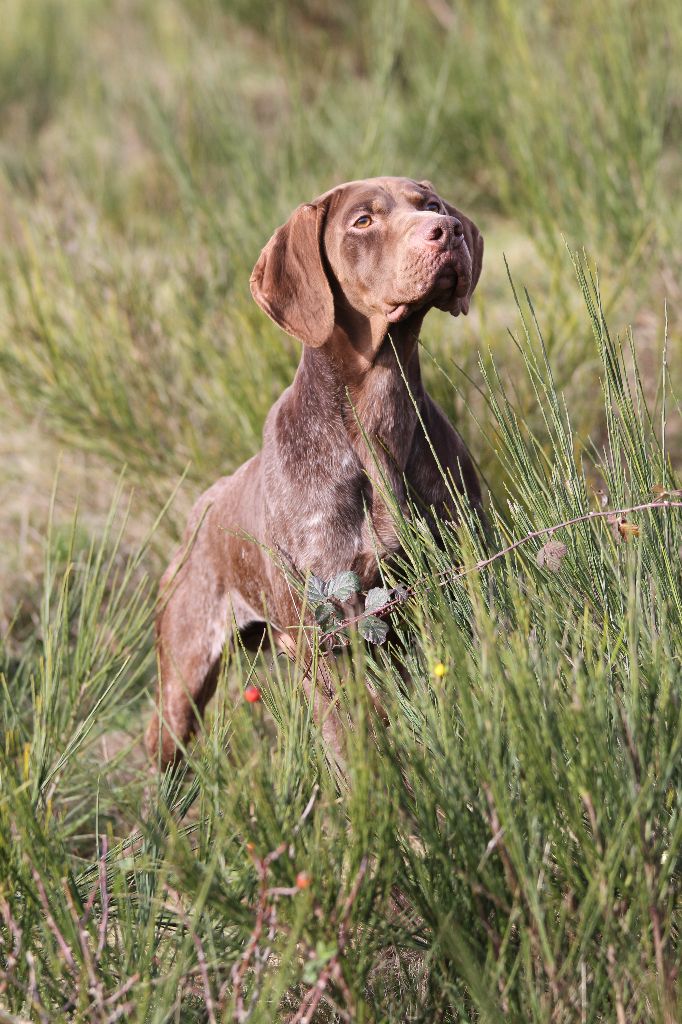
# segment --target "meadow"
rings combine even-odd
[[[336,5],[324,0],[3,0],[0,40],[0,1022],[310,1022],[579,1024],[671,1024],[680,1019],[680,858],[682,851],[682,482],[682,7],[673,0],[574,0],[377,0]],[[489,535],[486,546],[468,515],[436,545],[418,518],[395,513],[404,553],[383,582],[410,588],[389,616],[400,642],[393,650],[364,642],[353,629],[337,675],[348,741],[344,769],[328,761],[294,663],[235,650],[227,660],[204,732],[179,773],[159,775],[147,763],[140,741],[156,683],[152,625],[158,580],[199,491],[257,451],[265,414],[295,373],[300,349],[254,305],[247,280],[262,245],[295,206],[341,181],[383,173],[426,178],[479,225],[486,241],[483,275],[467,319],[431,312],[422,333],[422,365],[428,388],[466,438],[486,483]],[[255,681],[264,699],[251,705],[240,696]],[[379,693],[387,721],[378,718],[366,682]],[[321,630],[303,640],[322,657]]]

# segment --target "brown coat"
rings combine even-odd
[[[202,495],[191,513],[184,541],[163,578],[157,627],[163,730],[155,712],[146,734],[149,753],[156,757],[161,733],[161,762],[177,758],[176,741],[186,742],[213,691],[223,648],[235,625],[241,632],[267,621],[286,646],[286,632],[300,622],[300,603],[280,567],[283,558],[303,574],[310,571],[325,579],[343,570],[355,569],[366,589],[378,583],[377,558],[399,548],[393,522],[381,494],[387,482],[399,503],[406,503],[406,483],[437,516],[450,517],[451,500],[441,469],[477,509],[482,499],[477,477],[464,443],[422,385],[417,341],[424,316],[434,305],[455,315],[466,313],[481,270],[483,239],[473,223],[437,195],[430,183],[401,178],[378,178],[344,184],[299,207],[264,247],[250,280],[254,299],[278,325],[304,343],[302,357],[294,381],[274,405],[265,421],[262,450],[230,476],[221,479]]]

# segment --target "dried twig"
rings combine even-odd
[[[325,994],[325,990],[332,977],[342,989],[346,998],[350,1003],[350,993],[343,977],[339,959],[343,952],[347,941],[347,926],[351,911],[356,900],[368,866],[368,859],[365,855],[362,860],[352,887],[344,903],[339,924],[337,950],[324,967],[314,985],[309,989],[300,1005],[298,1010],[291,1020],[291,1024],[310,1024],[318,1005]]]
[[[607,971],[614,993],[617,1024],[626,1024],[625,1006],[622,988],[617,977],[616,970],[616,959],[614,947],[610,944],[607,950]]]
[[[50,1018],[38,995],[36,974],[35,967],[35,959],[31,951],[27,951],[25,957],[29,970],[29,975],[28,994],[31,1004],[38,1014],[41,1020],[41,1024],[49,1024]]]
[[[268,875],[270,866],[285,852],[289,844],[283,842],[264,858],[254,857],[254,861],[259,877],[259,891],[254,928],[240,960],[235,964],[232,970],[232,979],[234,984],[235,1018],[239,1024],[247,1019],[249,1011],[244,1005],[243,982],[247,971],[256,953],[258,946],[268,914],[269,903],[268,896],[269,888],[267,884]]]
[[[121,999],[140,979],[141,976],[139,972],[136,972],[126,980],[124,984],[112,994],[105,998],[104,1004],[114,1003]]]
[[[94,1020],[94,1011],[97,1010],[97,1019],[103,1024],[106,1020],[104,1003],[103,983],[96,973],[90,945],[90,937],[88,931],[80,922],[75,904],[71,892],[67,885],[65,893],[70,912],[78,937],[82,958],[88,978],[89,986],[88,991],[92,998],[92,1002],[89,1011]],[[80,972],[75,967],[72,971],[75,985],[78,985]]]
[[[7,927],[13,938],[14,942],[14,948],[6,957],[5,971],[2,973],[12,973],[19,960],[23,939],[23,933],[21,928],[12,915],[11,908],[9,902],[3,898],[0,902],[0,911]],[[4,991],[5,984],[4,979],[0,984],[0,992]]]
[[[479,560],[473,565],[465,569],[449,568],[437,574],[434,579],[444,583],[449,580],[457,580],[482,570],[531,541],[547,535],[552,535],[555,531],[595,519],[614,517],[620,519],[632,513],[656,509],[682,508],[682,502],[659,499],[624,508],[613,510],[603,509],[587,513],[529,533],[487,558]],[[378,608],[349,617],[321,635],[321,641],[328,641],[343,629],[356,624],[370,616],[383,617],[420,589],[429,590],[433,585],[432,580],[426,577],[422,577],[406,588],[397,596]]]
[[[30,1024],[30,1022],[24,1018],[18,1017],[1,1008],[0,1009],[0,1024]]]
[[[446,0],[425,0],[426,5],[439,25],[444,31],[449,32],[453,29],[456,23],[456,16],[454,10],[447,4]]]
[[[59,929],[51,912],[46,892],[39,874],[35,869],[32,869],[32,874],[37,888],[40,901],[49,927],[56,939],[66,965],[73,971],[77,968],[72,951],[63,934]]]
[[[260,939],[267,924],[267,936],[270,943],[275,939],[277,924],[276,899],[281,896],[295,896],[301,891],[299,887],[272,887],[267,884],[271,865],[287,851],[293,857],[293,847],[290,841],[283,841],[273,850],[262,858],[252,854],[259,879],[259,888],[254,927],[240,959],[232,968],[233,996],[235,1003],[235,1019],[239,1024],[248,1019],[258,995],[259,989],[258,980],[270,956],[270,946],[259,954],[258,949]],[[319,785],[315,784],[310,797],[292,832],[292,838],[298,834],[313,810],[319,790]],[[252,963],[255,963],[256,983],[249,1002],[249,1007],[245,1006],[243,988],[245,975]],[[227,993],[227,982],[221,988],[218,999],[218,1004],[221,1008]]]
[[[99,863],[99,885],[101,897],[101,916],[98,941],[96,952],[96,958],[99,959],[102,954],[106,942],[108,919],[109,900],[107,884],[107,871],[106,862],[108,846],[107,835],[102,835],[101,853]]]
[[[178,911],[194,943],[197,955],[198,965],[203,987],[203,998],[209,1024],[217,1024],[217,1020],[215,1012],[216,1008],[211,989],[205,952],[200,936],[196,931],[184,910],[179,906]]]

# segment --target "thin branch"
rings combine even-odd
[[[76,971],[76,965],[72,951],[61,931],[60,931],[50,910],[49,902],[40,876],[34,868],[32,872],[38,891],[39,898],[43,908],[48,925],[56,939],[62,955],[67,965],[72,971]]]
[[[308,990],[290,1024],[309,1024],[320,1002],[325,995],[326,988],[330,980],[334,979],[344,993],[345,997],[349,999],[350,993],[344,979],[339,960],[345,948],[347,936],[346,934],[348,921],[368,867],[368,859],[365,855],[361,862],[353,885],[344,903],[338,930],[337,950],[324,967],[314,985]]]
[[[130,976],[127,980],[119,989],[104,999],[104,1004],[115,1003],[135,985],[139,981],[141,976],[139,972],[137,972]]]
[[[37,1012],[41,1020],[41,1024],[49,1024],[50,1018],[39,997],[37,983],[35,965],[35,959],[32,952],[26,950],[25,957],[29,970],[29,981],[28,990],[29,998],[34,1010]]]
[[[532,532],[517,540],[485,559],[477,561],[474,565],[464,569],[449,568],[437,574],[434,579],[440,581],[442,586],[448,580],[457,580],[485,569],[498,560],[511,553],[530,541],[552,534],[558,530],[595,519],[613,517],[619,519],[631,513],[648,510],[661,509],[682,508],[682,502],[661,499],[619,509],[606,509],[590,512]],[[432,585],[431,580],[426,577],[422,577],[409,587],[404,589],[399,596],[392,599],[379,608],[350,617],[339,623],[332,629],[322,634],[321,641],[328,640],[344,628],[354,625],[370,616],[383,617],[422,588],[428,591]]]
[[[199,969],[203,987],[203,999],[209,1024],[216,1024],[215,1003],[211,989],[205,952],[200,936],[187,915],[181,907],[179,907],[179,913],[186,927],[192,938],[196,951]]]
[[[96,958],[98,961],[103,952],[106,941],[107,932],[109,901],[107,882],[107,868],[106,863],[108,843],[107,837],[104,833],[102,836],[102,850],[99,865],[99,885],[101,896],[101,906],[102,914],[99,929],[99,935],[96,953]]]
[[[233,994],[235,1005],[235,1019],[239,1024],[248,1019],[250,1008],[245,1007],[243,985],[246,974],[255,957],[257,961],[256,971],[257,975],[262,968],[257,959],[258,945],[266,923],[271,923],[270,912],[274,913],[274,907],[270,907],[269,900],[268,874],[270,866],[287,850],[289,843],[284,841],[263,858],[253,856],[259,879],[259,892],[254,926],[241,958],[233,967],[231,974],[234,987]]]

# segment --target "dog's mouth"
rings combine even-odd
[[[387,320],[391,323],[396,323],[405,319],[414,312],[415,312],[418,307],[418,303],[411,302],[413,303],[400,303],[388,308],[385,315]]]
[[[471,276],[471,266],[466,245],[444,252],[435,268],[430,290],[431,295],[437,292],[452,293],[454,298],[461,298],[468,292]],[[463,258],[465,252],[467,257]]]
[[[462,266],[460,250],[443,252],[427,278],[420,296],[407,301],[386,303],[385,315],[390,324],[399,322],[426,306],[434,306],[447,311],[455,306],[456,302],[467,294],[470,282],[470,276]]]

